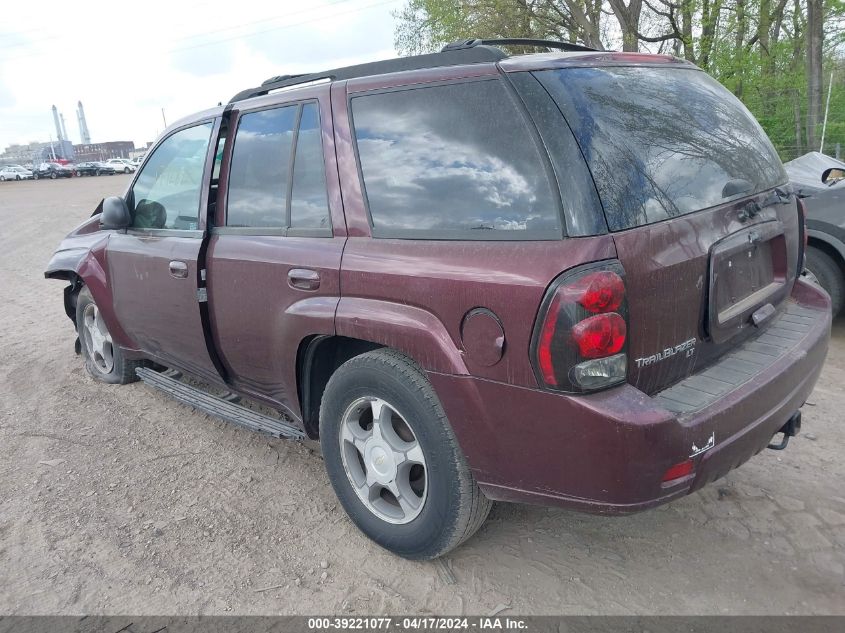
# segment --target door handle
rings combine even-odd
[[[295,289],[308,290],[315,290],[319,288],[320,284],[320,275],[316,270],[295,268],[288,271],[288,282],[290,286]]]
[[[188,277],[188,267],[187,263],[178,260],[174,260],[169,262],[169,270],[172,277],[176,278],[183,279]]]

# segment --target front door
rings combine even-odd
[[[135,180],[127,197],[127,204],[132,212],[133,224],[126,232],[113,234],[108,243],[108,265],[116,315],[121,325],[140,350],[162,362],[197,374],[215,378],[217,374],[207,350],[200,315],[198,296],[198,258],[204,232],[209,173],[214,156],[209,150],[210,140],[217,127],[213,119],[178,129],[159,143]]]
[[[213,228],[208,251],[208,280],[209,306],[215,343],[233,387],[284,408],[299,418],[299,407],[296,390],[296,364],[298,347],[311,336],[334,333],[334,314],[339,298],[339,269],[346,233],[339,196],[326,193],[338,191],[328,85],[298,90],[296,100],[237,112],[236,129],[224,159],[217,227]]]

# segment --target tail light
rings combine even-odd
[[[624,280],[624,270],[618,261],[608,261],[580,267],[567,272],[553,282],[541,306],[532,346],[538,379],[548,388],[575,393],[583,393],[603,389],[625,381],[627,370],[627,322],[628,314]]]
[[[662,478],[662,482],[665,484],[689,476],[694,471],[694,463],[691,458],[670,467],[665,473]]]

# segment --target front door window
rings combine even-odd
[[[213,124],[209,122],[178,131],[166,139],[157,147],[139,175],[132,189],[133,228],[191,230],[197,230],[203,174]]]

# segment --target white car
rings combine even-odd
[[[106,161],[106,165],[110,166],[116,172],[130,173],[135,171],[137,167],[129,159],[117,158],[113,158]]]
[[[131,165],[132,164],[137,168],[139,167],[142,162],[144,158],[144,156],[134,158],[130,160]]]
[[[33,172],[19,165],[8,165],[0,168],[0,181],[13,180],[18,180],[33,179]]]

